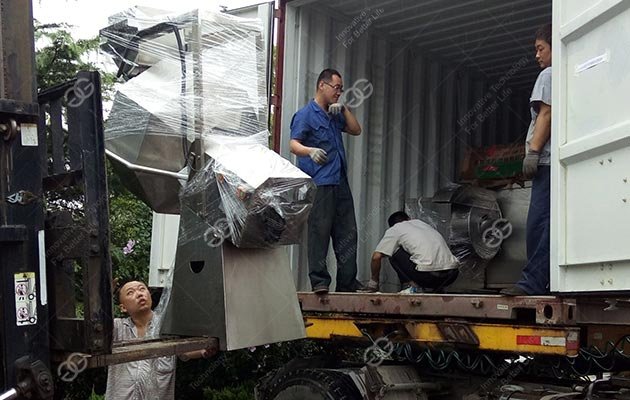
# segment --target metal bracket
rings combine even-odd
[[[16,391],[22,398],[46,400],[52,399],[54,394],[54,380],[52,374],[41,360],[34,360],[29,356],[24,356],[15,361],[15,365],[17,370],[17,384]]]
[[[35,103],[27,103],[6,99],[0,99],[0,135],[4,141],[10,141],[16,138],[20,132],[20,123],[37,123],[39,116],[39,104]]]

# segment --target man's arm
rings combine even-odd
[[[372,256],[371,263],[371,280],[378,283],[380,279],[381,262],[383,257],[383,254],[375,251]]]
[[[346,125],[343,130],[345,132],[351,135],[357,136],[361,134],[362,129],[359,123],[356,118],[352,113],[347,106],[344,109],[343,115],[346,121]]]
[[[543,102],[539,102],[539,111],[535,123],[533,136],[529,145],[530,149],[536,151],[540,152],[550,138],[551,132],[551,106]]]
[[[522,170],[524,179],[532,179],[537,175],[538,169],[538,164],[541,151],[549,139],[551,132],[551,109],[550,105],[540,101],[536,103],[539,105],[539,112],[536,119],[534,127],[534,132],[530,141],[528,150],[523,162]]]
[[[299,141],[295,139],[290,139],[290,148],[291,152],[299,156],[308,156],[316,163],[321,165],[325,164],[328,160],[327,152],[320,148],[309,147],[302,145]]]
[[[310,153],[311,148],[303,145],[302,144],[301,142],[295,139],[291,139],[290,142],[290,151],[295,155],[304,157],[309,156],[309,151]]]
[[[179,359],[185,362],[193,359],[203,358],[207,359],[212,357],[218,353],[218,347],[209,347],[209,348],[201,350],[184,353],[179,355]]]

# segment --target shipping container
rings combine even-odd
[[[328,67],[336,69],[343,75],[346,99],[356,105],[355,112],[363,128],[361,137],[344,137],[348,156],[348,174],[354,197],[359,233],[358,263],[360,280],[368,280],[371,254],[386,228],[387,217],[393,212],[404,208],[405,200],[433,196],[438,189],[459,179],[461,164],[466,148],[524,142],[530,119],[528,105],[529,93],[539,71],[533,55],[534,32],[540,25],[551,22],[551,3],[547,1],[423,1],[417,2],[397,1],[303,2],[288,1],[285,8],[284,53],[282,80],[281,155],[291,157],[288,148],[291,115],[313,97],[316,79],[321,70]],[[299,289],[308,289],[306,252],[296,248],[293,260]],[[391,292],[399,287],[398,279],[390,268],[383,268],[382,288]],[[518,277],[518,271],[509,276],[505,285]],[[332,250],[328,265],[334,265]]]
[[[432,196],[440,187],[459,180],[462,159],[466,148],[524,142],[530,118],[528,98],[540,69],[534,58],[534,33],[539,26],[553,21],[553,70],[552,291],[630,290],[630,280],[625,273],[630,255],[626,242],[629,235],[628,133],[627,106],[629,58],[625,48],[630,18],[629,1],[606,1],[602,2],[530,0],[524,1],[477,0],[405,1],[362,0],[344,1],[280,1],[281,20],[278,43],[281,114],[278,125],[280,153],[288,159],[291,115],[313,98],[316,78],[323,68],[336,68],[343,76],[346,100],[355,105],[355,113],[364,130],[360,137],[344,137],[359,232],[359,280],[368,280],[370,256],[386,227],[387,215],[404,207],[405,200]],[[501,267],[488,266],[486,279],[506,284],[519,276],[524,245],[523,237],[507,240],[495,262]],[[293,248],[293,265],[298,289],[309,290],[305,246]],[[399,282],[389,267],[384,269],[384,289],[395,290]],[[505,247],[522,254],[506,261]],[[514,216],[523,220],[527,208],[520,207]],[[519,194],[520,201],[527,204],[528,194]],[[331,250],[328,265],[335,264]]]

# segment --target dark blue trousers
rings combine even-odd
[[[346,176],[343,173],[339,185],[328,185],[318,186],[314,203],[308,221],[308,252],[309,276],[313,290],[319,287],[330,287],[331,277],[327,269],[326,258],[331,237],[337,263],[336,290],[340,292],[355,291],[356,287],[357,264],[356,260],[358,239],[353,199]]]
[[[532,190],[527,222],[526,244],[527,248],[527,263],[522,272],[521,280],[516,284],[530,295],[549,294],[550,268],[550,166],[539,166],[538,171],[532,182]]]

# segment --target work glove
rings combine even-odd
[[[523,160],[522,172],[525,179],[532,179],[536,175],[538,168],[538,164],[540,153],[537,151],[530,149],[527,154]]]
[[[320,165],[322,165],[326,163],[328,159],[327,152],[320,148],[310,148],[309,153],[309,157],[316,163]]]
[[[333,115],[337,115],[343,113],[345,107],[343,104],[339,103],[334,103],[330,105],[329,104],[328,112]]]

